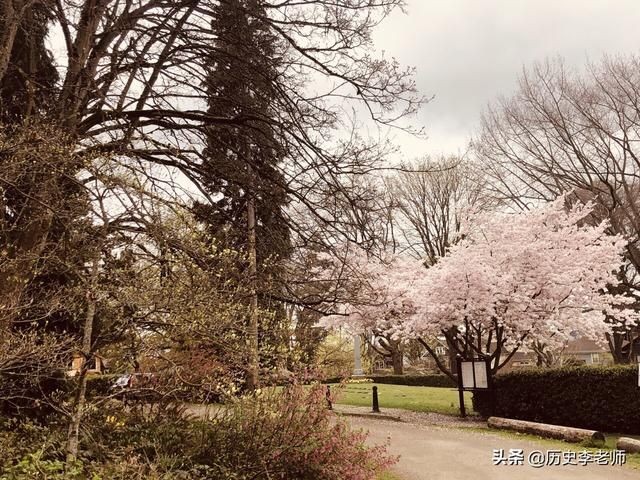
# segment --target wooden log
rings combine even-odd
[[[616,449],[620,450],[624,450],[628,453],[640,453],[640,440],[635,439],[627,437],[620,437],[616,443]]]
[[[547,424],[496,417],[490,417],[487,422],[489,427],[499,429],[509,430],[536,435],[543,437],[578,443],[583,442],[588,442],[595,446],[602,446],[605,442],[605,437],[603,433],[597,431]]]

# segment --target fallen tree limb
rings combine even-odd
[[[604,434],[598,431],[540,423],[496,417],[490,417],[487,422],[489,427],[499,429],[509,430],[536,435],[548,438],[552,438],[574,443],[587,442],[596,446],[600,446],[604,444],[605,440]]]
[[[624,450],[628,453],[640,453],[640,440],[635,439],[627,437],[620,437],[616,443],[616,449],[620,450]]]

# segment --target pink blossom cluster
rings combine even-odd
[[[382,333],[388,333],[395,337],[407,321],[415,316],[419,308],[414,298],[426,272],[421,262],[407,256],[387,254],[381,257],[373,256],[356,246],[351,245],[344,248],[350,251],[348,256],[341,257],[340,261],[344,262],[344,270],[351,276],[348,285],[348,291],[343,294],[345,301],[336,306],[336,314],[326,316],[321,319],[320,325],[327,327],[344,327],[354,334],[373,328]]]
[[[426,269],[423,263],[400,255],[390,255],[382,259],[368,256],[362,251],[350,255],[348,268],[358,272],[359,277],[367,279],[350,302],[341,305],[341,315],[326,316],[321,323],[326,326],[346,325],[355,332],[374,326],[399,338],[422,338],[437,335],[451,327],[481,335],[489,332],[500,333],[503,344],[512,348],[525,348],[530,341],[544,341],[548,346],[560,345],[570,338],[573,331],[598,340],[611,326],[611,315],[621,319],[635,318],[637,313],[624,307],[630,299],[610,294],[608,288],[619,283],[617,273],[622,266],[625,239],[607,234],[607,224],[592,225],[585,221],[592,207],[580,204],[567,208],[563,196],[556,201],[525,213],[476,216],[468,227],[468,235],[433,266]],[[610,322],[604,322],[608,313]]]

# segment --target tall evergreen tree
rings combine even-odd
[[[282,344],[283,338],[278,339],[281,323],[286,317],[281,304],[270,302],[267,290],[278,284],[278,260],[288,257],[291,248],[288,227],[283,211],[287,201],[283,175],[278,167],[285,155],[272,119],[277,94],[275,81],[278,74],[279,56],[276,37],[270,33],[262,0],[231,0],[218,3],[211,28],[216,36],[215,56],[212,60],[206,86],[208,92],[209,112],[214,115],[236,116],[247,120],[240,126],[211,126],[208,133],[204,185],[216,201],[215,205],[197,205],[198,216],[208,225],[211,235],[224,246],[246,252],[248,259],[247,274],[254,277],[255,294],[251,300],[255,311],[258,306],[268,308],[276,313],[268,318],[250,319],[248,331],[250,356],[257,355],[258,334],[255,327],[260,324],[260,338],[270,335],[269,344]],[[257,357],[249,361],[248,385],[253,388],[257,382]]]
[[[32,6],[27,9],[16,33],[7,71],[0,81],[0,122],[6,125],[18,122],[32,115],[43,114],[53,103],[54,93],[59,77],[53,58],[45,43],[49,30],[49,24],[52,18],[52,14],[45,5],[39,2],[34,2]]]
[[[35,325],[46,326],[47,330],[70,332],[79,330],[72,319],[77,313],[67,306],[52,300],[65,288],[70,287],[78,281],[76,273],[86,260],[79,252],[84,239],[78,239],[78,232],[86,229],[87,200],[83,187],[73,178],[81,160],[69,154],[68,138],[56,127],[47,125],[47,117],[55,102],[59,76],[52,55],[45,43],[54,14],[45,2],[34,2],[26,9],[18,26],[6,73],[0,81],[0,125],[3,154],[0,158],[0,176],[5,180],[0,187],[0,245],[7,253],[4,275],[10,277],[16,273],[8,265],[13,262],[18,270],[32,270],[25,267],[26,263],[33,263],[35,274],[24,277],[18,275],[22,284],[19,304],[12,315],[15,328],[31,328]],[[0,291],[10,297],[8,291],[6,278],[0,274]],[[55,152],[57,147],[66,153]],[[14,148],[20,143],[24,148]]]

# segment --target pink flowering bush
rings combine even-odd
[[[361,431],[351,431],[342,419],[337,418],[327,408],[324,388],[317,386],[307,390],[297,384],[282,390],[275,390],[238,400],[227,409],[221,411],[218,417],[201,425],[204,430],[203,441],[193,459],[198,463],[214,470],[217,478],[323,480],[373,480],[379,472],[397,461],[387,453],[384,446],[367,446],[365,442],[367,434]]]
[[[196,418],[185,413],[185,405],[165,404],[146,405],[142,408],[124,408],[120,402],[109,402],[87,413],[78,462],[74,466],[78,478],[136,480],[202,479],[235,480],[374,480],[379,472],[394,464],[396,459],[388,454],[384,446],[370,446],[366,444],[367,434],[361,431],[353,431],[327,408],[324,388],[320,386],[309,388],[293,385],[285,389],[271,389],[235,400],[217,409],[213,419]],[[64,422],[51,422],[46,426],[22,425],[10,421],[5,429],[0,417],[0,450],[7,454],[0,461],[0,472],[11,472],[7,478],[63,478],[64,471]],[[31,473],[46,470],[52,475],[37,476]]]

